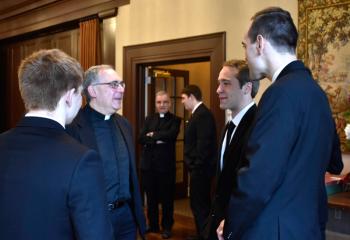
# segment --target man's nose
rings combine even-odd
[[[125,91],[125,87],[119,85],[116,89],[118,92],[124,92]]]
[[[221,85],[222,84],[219,84],[216,91],[218,95],[222,90]]]

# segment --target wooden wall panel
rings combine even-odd
[[[23,115],[25,111],[24,105],[21,98],[18,85],[17,71],[20,64],[21,60],[28,56],[35,51],[42,49],[58,48],[64,51],[68,54],[78,59],[79,55],[79,29],[72,30],[29,40],[21,41],[3,46],[6,56],[4,56],[6,65],[6,76],[4,79],[5,95],[4,118],[4,125],[2,130],[4,130],[15,126],[18,121]]]
[[[15,125],[25,111],[19,91],[18,87],[17,70],[21,60],[23,59],[34,51],[45,48],[58,48],[64,51],[68,54],[79,60],[79,21],[92,16],[97,15],[102,19],[115,16],[117,12],[117,7],[130,3],[130,0],[86,0],[82,1],[72,0],[4,0],[0,5],[0,111],[4,113],[0,117],[0,133]],[[110,38],[106,38],[105,44],[114,48],[115,43],[115,39]],[[114,51],[108,55],[107,63],[114,65]],[[115,35],[115,29],[106,27],[103,35],[107,34]],[[112,24],[115,19],[110,21]]]
[[[7,67],[6,90],[6,94],[7,104],[5,107],[5,127],[10,126],[14,126],[20,117],[23,116],[24,110],[24,106],[20,96],[18,85],[17,70],[21,60],[21,50],[20,45],[11,45],[7,50],[7,54],[8,54],[7,58],[9,63]]]

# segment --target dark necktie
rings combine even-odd
[[[235,124],[231,121],[229,121],[227,128],[226,143],[225,150],[224,154],[225,153],[229,150],[228,149],[230,142],[232,134],[235,128]]]

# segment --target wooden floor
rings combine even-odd
[[[190,199],[187,198],[183,199],[175,200],[174,205],[174,223],[172,231],[172,235],[171,240],[182,240],[186,239],[187,236],[191,236],[195,235],[195,226],[192,213],[190,207],[189,200]],[[150,233],[146,235],[146,239],[149,240],[158,240],[162,239],[161,234],[159,233]],[[161,209],[160,207],[160,211],[161,213]]]
[[[185,215],[174,214],[175,223],[174,224],[172,234],[173,232],[173,236],[169,239],[174,240],[182,240],[186,239],[187,236],[194,235],[195,233],[195,227],[194,222],[192,217],[184,216]],[[146,235],[146,239],[149,240],[158,240],[162,239],[160,233],[150,233]]]

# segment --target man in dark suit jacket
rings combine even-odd
[[[222,136],[219,149],[219,160],[217,166],[217,175],[216,189],[211,211],[206,227],[203,233],[203,237],[209,240],[213,240],[217,239],[217,235],[216,231],[220,223],[224,218],[231,194],[236,185],[236,175],[238,170],[246,164],[241,161],[245,146],[257,108],[253,100],[259,88],[259,81],[250,81],[249,76],[249,70],[245,61],[239,60],[231,60],[224,63],[219,75],[217,93],[220,100],[220,108],[231,111],[231,118],[228,122]]]
[[[289,12],[277,7],[273,7],[262,10],[253,16],[251,25],[245,37],[243,42],[250,71],[251,79],[260,79],[266,77],[272,80],[272,84],[264,93],[259,103],[256,119],[249,138],[245,154],[245,158],[250,167],[240,169],[237,180],[238,187],[231,197],[227,216],[224,223],[223,236],[227,239],[271,240],[278,239],[313,239],[317,240],[322,238],[319,213],[324,177],[333,149],[333,139],[335,135],[335,127],[327,97],[302,62],[297,60],[295,52],[298,35],[296,28]]]
[[[182,102],[187,110],[191,111],[192,115],[185,129],[184,144],[184,159],[190,174],[190,204],[195,220],[196,228],[198,236],[188,237],[188,239],[198,239],[205,226],[205,222],[210,212],[211,200],[210,194],[211,192],[211,181],[215,171],[217,151],[216,134],[216,127],[213,115],[207,107],[201,102],[202,96],[199,86],[193,85],[189,85],[182,90]]]
[[[103,65],[98,65],[88,69],[85,74],[85,80],[83,84],[84,93],[89,103],[82,109],[81,109],[73,123],[67,127],[68,132],[81,143],[89,147],[98,151],[103,163],[106,190],[109,213],[116,239],[136,239],[138,228],[142,237],[145,232],[145,222],[136,172],[135,159],[135,150],[133,144],[131,126],[125,118],[116,113],[121,107],[125,84],[111,66]]]
[[[164,91],[160,91],[156,93],[155,102],[157,113],[149,116],[146,118],[143,129],[141,131],[139,139],[139,143],[143,145],[141,164],[142,176],[142,181],[147,197],[147,213],[149,224],[148,232],[159,232],[159,221],[158,217],[159,213],[158,206],[160,202],[162,206],[162,238],[166,239],[171,237],[171,231],[174,221],[173,217],[174,205],[175,181],[176,168],[175,147],[177,136],[179,132],[181,122],[180,118],[169,112],[171,104],[168,93]]]
[[[113,239],[112,230],[107,213],[103,179],[102,164],[96,152],[88,149],[69,136],[64,129],[65,125],[72,121],[81,106],[81,96],[83,73],[80,64],[74,59],[57,49],[39,51],[34,53],[24,60],[19,68],[19,87],[27,112],[24,118],[18,123],[16,127],[0,135],[0,239],[23,240],[31,239],[58,240],[88,239],[92,240],[101,239]]]

